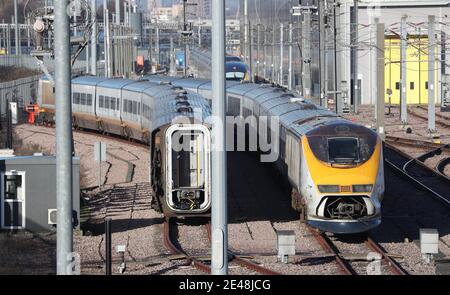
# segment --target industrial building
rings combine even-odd
[[[398,104],[400,100],[401,82],[401,65],[405,64],[407,80],[406,91],[408,104],[423,104],[428,102],[428,79],[429,75],[428,60],[428,15],[435,15],[435,66],[434,77],[436,81],[435,96],[436,103],[441,103],[441,97],[447,95],[446,86],[448,75],[446,64],[448,53],[446,41],[450,32],[450,1],[410,1],[364,0],[358,1],[358,30],[354,31],[355,15],[354,0],[328,1],[304,0],[299,2],[290,0],[278,1],[263,0],[255,2],[251,1],[241,1],[241,40],[243,55],[249,64],[252,74],[298,90],[301,94],[315,98],[323,98],[319,101],[324,105],[341,95],[345,105],[350,109],[354,102],[354,97],[358,97],[358,104],[374,104],[375,63],[374,58],[376,51],[375,21],[385,24],[385,65],[386,103]],[[401,19],[405,18],[407,39],[406,46],[406,59],[402,62],[400,49]],[[355,52],[357,52],[358,82],[357,87],[353,86]]]
[[[13,157],[0,158],[0,217],[1,221],[0,230],[7,230],[26,229],[35,232],[41,232],[55,230],[57,225],[56,216],[56,157],[52,156],[30,156],[24,157],[19,156]],[[73,199],[72,204],[73,226],[79,229],[80,207],[80,187],[79,183],[80,173],[80,158],[73,158]]]

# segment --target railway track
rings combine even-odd
[[[450,128],[450,123],[447,123],[448,119],[449,121],[448,117],[444,116],[440,114],[436,113],[435,115],[436,119],[436,124],[440,125],[442,127],[446,128]],[[419,118],[423,120],[428,121],[428,117],[427,115],[419,114],[418,113],[413,111],[412,109],[408,108],[408,113],[413,116]],[[426,111],[428,110],[424,108],[420,106],[418,108]]]
[[[335,260],[341,273],[344,275],[355,275],[364,274],[361,270],[354,266],[350,261],[351,259],[345,256],[345,255],[327,234],[318,231],[314,228],[308,227],[309,230],[314,237],[318,242],[324,251],[328,254],[334,255]],[[354,260],[365,260],[369,263],[374,259],[379,258],[384,268],[394,275],[407,275],[408,273],[400,267],[398,263],[389,256],[384,249],[369,236],[365,236],[363,242],[358,245],[366,251],[378,254],[378,257],[366,255],[365,259],[359,258]],[[370,264],[366,264],[364,268],[367,275],[367,268]]]
[[[429,142],[431,141],[425,141],[417,139],[411,139],[402,137],[386,136],[385,141],[391,144],[397,144],[403,146],[417,147],[424,148],[432,150],[441,148],[443,145],[439,143]]]
[[[164,243],[166,247],[173,255],[177,255],[184,256],[187,261],[185,265],[193,265],[197,269],[202,272],[207,273],[211,273],[211,266],[206,262],[201,260],[197,257],[190,255],[180,248],[177,244],[173,239],[171,231],[174,225],[170,219],[166,219],[164,223]],[[240,266],[248,269],[259,274],[266,275],[279,275],[281,274],[271,270],[263,267],[246,259],[242,258],[230,251],[228,257],[230,263],[234,263]],[[210,223],[203,225],[204,228],[207,232],[209,241],[211,242],[211,232]]]
[[[429,168],[423,163],[417,159],[413,158],[387,143],[386,142],[384,153],[386,163],[396,171],[406,177],[417,185],[430,193],[434,198],[438,200],[447,207],[450,208],[450,180],[436,171]]]

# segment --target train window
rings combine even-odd
[[[148,119],[149,121],[150,119],[150,109],[148,105],[144,104],[143,105],[143,114],[144,118]]]
[[[100,95],[99,98],[99,108],[103,108],[104,106],[104,96]]]
[[[73,95],[73,104],[79,104],[80,102],[80,94],[76,92],[74,92]]]
[[[395,87],[396,90],[400,90],[400,82],[396,82]]]
[[[116,109],[119,110],[120,110],[120,102],[119,98],[117,98]]]
[[[128,103],[127,105],[128,100],[124,99],[123,102],[123,110],[122,111],[126,113],[127,111],[127,107]]]
[[[137,112],[138,110],[138,115],[142,114],[141,113],[141,105],[139,101],[138,105],[138,109]]]
[[[104,107],[105,109],[109,109],[110,107],[109,108],[110,101],[110,97],[106,96],[105,97],[105,103]]]
[[[132,108],[133,110],[132,106],[132,102],[133,103],[131,100],[127,100],[127,111],[128,113],[132,113]]]
[[[328,138],[328,143],[329,163],[347,164],[351,164],[359,162],[359,142],[357,138]]]
[[[81,93],[80,96],[80,104],[82,105],[86,105],[86,95],[85,93]]]
[[[132,103],[132,112],[133,114],[137,114],[137,103],[138,102],[134,101]]]
[[[110,109],[115,110],[116,108],[116,99],[112,97],[110,99]]]
[[[91,106],[92,104],[92,94],[87,94],[87,105]]]
[[[426,81],[425,84],[425,89],[428,90],[428,81]]]
[[[415,86],[415,83],[414,82],[410,82],[410,89],[413,90],[414,90]]]

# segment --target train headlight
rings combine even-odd
[[[353,185],[352,188],[354,193],[367,193],[372,191],[373,187],[373,185],[371,184],[367,184],[365,185]]]
[[[318,190],[319,188],[320,193],[339,193],[339,185],[318,185]]]

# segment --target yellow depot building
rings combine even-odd
[[[450,60],[450,48],[447,44],[450,39],[450,0],[424,0],[418,1],[398,0],[394,1],[384,0],[360,0],[358,12],[358,49],[357,53],[358,61],[358,91],[360,91],[360,104],[374,104],[376,100],[376,70],[376,46],[375,20],[385,24],[385,103],[399,104],[402,87],[406,88],[408,104],[427,104],[429,95],[428,88],[429,75],[435,75],[435,103],[440,105],[442,94],[446,94],[447,82],[450,72],[450,67],[446,67],[446,61]],[[342,34],[339,40],[344,44],[341,73],[342,78],[341,84],[347,103],[353,104],[353,99],[349,94],[354,85],[352,81],[353,73],[351,58],[354,53],[351,45],[354,32],[351,26],[355,11],[352,0],[341,0],[340,23],[344,25],[341,29]],[[431,15],[435,17],[435,70],[429,74],[428,65],[428,18]],[[406,20],[407,42],[406,62],[406,85],[401,86],[401,54],[400,49],[401,21],[404,16]]]
[[[441,63],[439,62],[438,51],[436,47],[435,58],[435,71],[429,74],[428,65],[428,35],[409,35],[407,45],[406,70],[407,84],[406,82],[407,104],[424,104],[428,103],[428,79],[430,74],[434,74],[436,83],[438,84],[439,73],[441,70]],[[402,89],[401,80],[401,57],[400,38],[396,35],[392,35],[385,38],[385,84],[386,90],[390,89],[392,94],[388,95],[385,91],[385,103],[400,104],[400,94]],[[438,97],[438,88],[435,88],[435,97]]]

